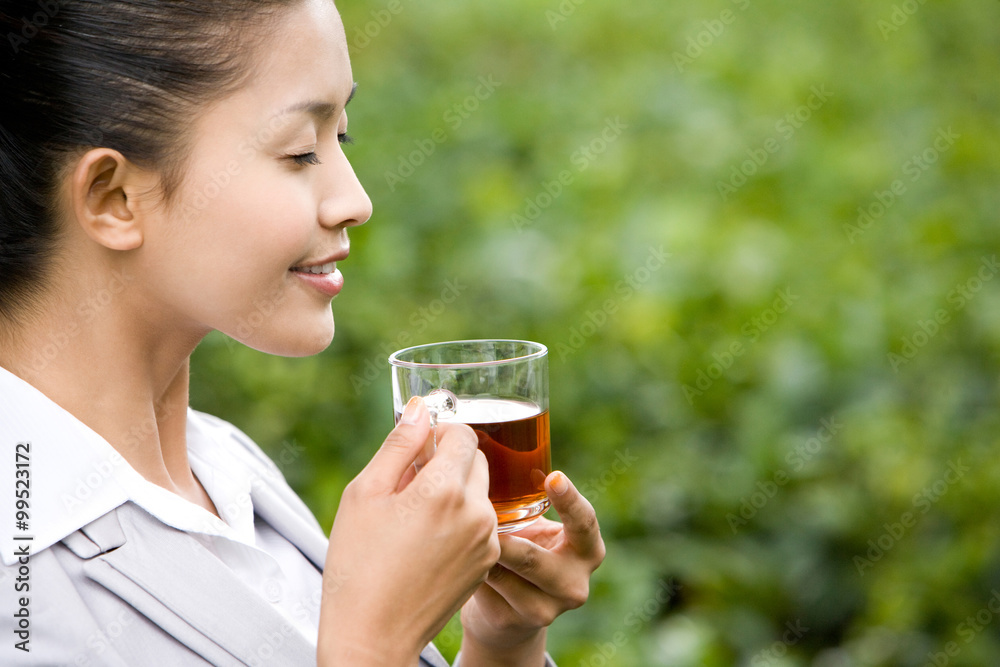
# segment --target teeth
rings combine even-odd
[[[294,270],[301,272],[315,274],[328,274],[333,272],[336,267],[336,262],[330,262],[323,265],[308,267],[298,267]]]

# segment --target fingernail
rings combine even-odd
[[[569,483],[567,477],[561,472],[556,472],[553,476],[550,486],[556,495],[561,495],[566,492],[569,487]]]
[[[412,425],[417,423],[419,419],[421,410],[423,403],[422,399],[418,396],[413,396],[406,405],[400,419],[400,422],[405,424]]]

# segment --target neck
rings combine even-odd
[[[40,315],[19,324],[15,331],[8,330],[0,354],[0,365],[28,382],[108,441],[136,471],[148,480],[214,511],[188,463],[186,440],[186,422],[189,380],[189,356],[205,332],[181,332],[146,320],[128,289],[128,277],[120,274],[121,283],[104,285],[104,292],[80,288],[57,299],[48,298],[44,307],[33,310]]]

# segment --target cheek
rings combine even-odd
[[[312,229],[316,225],[314,208],[305,196],[294,188],[282,187],[281,179],[256,177],[252,174],[244,174],[232,179],[224,188],[197,190],[183,202],[181,219],[172,221],[175,233],[170,233],[172,250],[163,256],[172,265],[166,268],[171,279],[186,294],[177,296],[186,299],[205,318],[211,313],[235,315],[250,309],[262,298],[270,298],[287,283],[287,270],[308,252]]]
[[[282,272],[302,257],[302,253],[306,251],[315,221],[315,208],[298,188],[290,187],[282,179],[268,178],[263,175],[247,174],[235,179],[208,205],[201,219],[206,228],[198,232],[204,235],[206,244],[214,250],[216,262],[230,272],[238,274],[269,274],[276,270]]]

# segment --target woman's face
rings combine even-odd
[[[354,88],[343,25],[331,0],[304,0],[282,16],[256,51],[248,84],[193,118],[191,148],[181,183],[166,206],[150,207],[142,245],[137,251],[138,277],[149,312],[159,321],[203,331],[216,329],[250,346],[269,353],[296,356],[316,353],[329,345],[335,329],[330,304],[344,283],[336,264],[348,256],[348,227],[364,223],[371,216],[371,203],[341,148],[348,124],[345,108]]]

